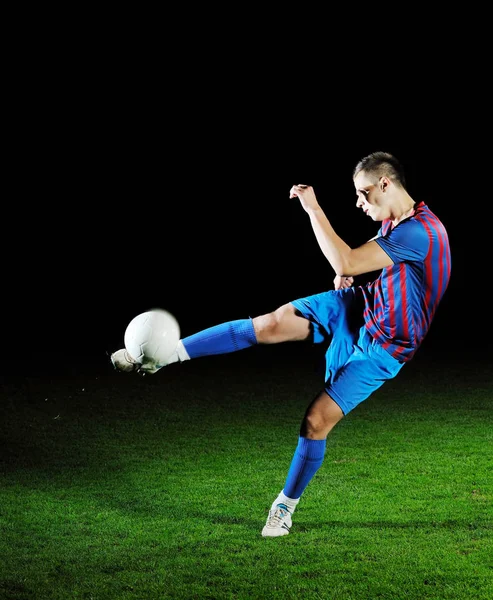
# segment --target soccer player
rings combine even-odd
[[[356,206],[380,225],[377,236],[353,249],[338,236],[318,201],[313,188],[308,185],[293,185],[289,198],[298,198],[309,219],[320,248],[335,272],[334,289],[288,302],[269,314],[222,323],[181,339],[169,363],[238,351],[255,345],[307,340],[327,344],[325,382],[317,396],[309,403],[301,423],[297,445],[282,489],[271,505],[261,536],[274,537],[287,535],[292,525],[292,516],[305,489],[323,463],[328,434],[340,420],[400,371],[413,357],[426,336],[438,306],[448,286],[451,270],[451,258],[448,234],[442,222],[424,202],[415,202],[407,190],[403,166],[395,156],[385,152],[375,152],[359,160],[352,173],[356,194]],[[161,366],[147,367],[138,363],[123,349],[112,354],[111,360],[116,370],[156,372]],[[378,278],[364,285],[354,285],[354,276],[379,271]]]

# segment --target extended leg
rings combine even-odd
[[[311,330],[309,321],[300,315],[290,302],[270,313],[253,318],[243,319],[225,322],[200,331],[180,340],[174,353],[169,359],[167,364],[178,362],[200,357],[235,352],[259,344],[271,344],[289,341],[300,341],[308,338]],[[133,360],[124,348],[112,354],[111,359],[116,370],[127,371],[139,370],[141,366]],[[149,372],[155,372],[165,365],[161,365]]]

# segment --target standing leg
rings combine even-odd
[[[338,422],[343,418],[344,414],[340,408],[324,390],[313,401],[307,409],[300,430],[300,434],[283,489],[273,503],[269,512],[267,522],[262,531],[262,537],[276,537],[288,534],[292,523],[291,517],[303,492],[322,464],[324,459],[327,435]]]

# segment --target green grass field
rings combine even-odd
[[[493,591],[493,369],[490,362],[462,365],[417,358],[395,378],[341,422],[329,436],[324,464],[306,490],[294,515],[290,536],[265,540],[260,534],[271,502],[281,489],[296,444],[303,411],[322,383],[322,372],[312,348],[263,347],[228,356],[204,358],[168,368],[148,378],[114,373],[106,364],[43,374],[4,375],[1,393],[0,450],[0,599],[115,600],[193,599],[492,600]]]

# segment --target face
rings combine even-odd
[[[386,200],[385,193],[389,182],[384,176],[375,182],[375,178],[370,178],[364,171],[360,171],[354,179],[354,183],[356,191],[357,199],[356,206],[364,211],[364,213],[375,221],[382,221],[389,216],[386,204]]]

